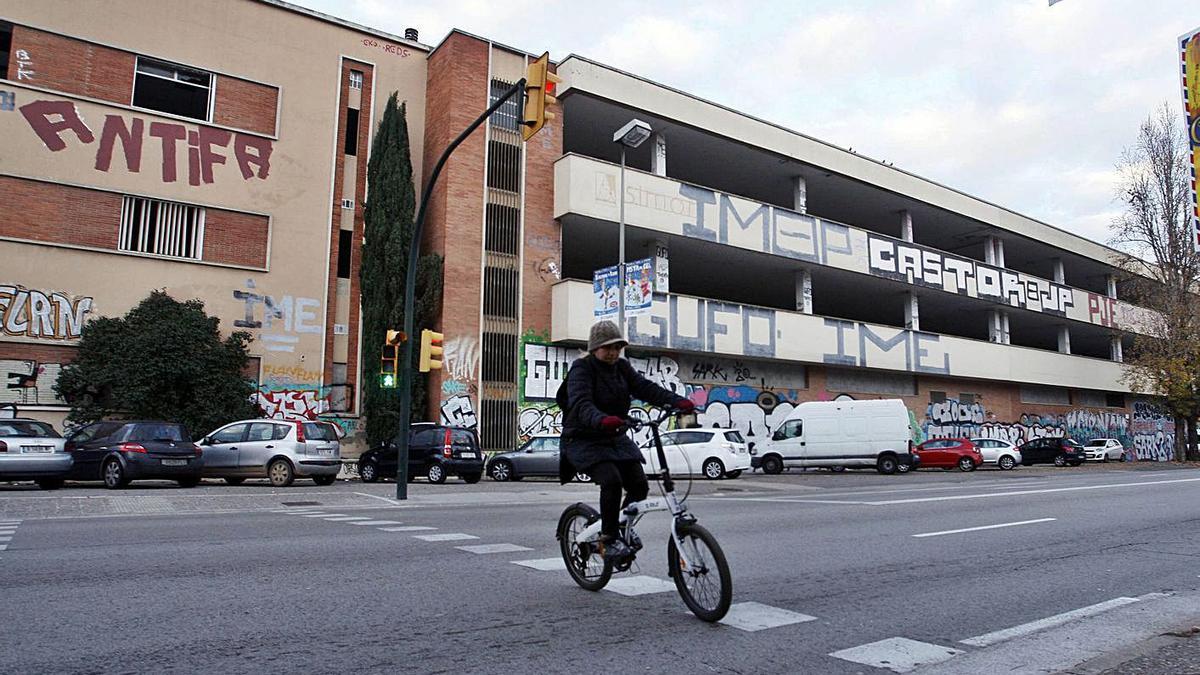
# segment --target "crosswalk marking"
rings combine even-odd
[[[10,542],[13,538],[10,536],[0,536],[0,542]]]
[[[1111,600],[1013,627],[962,640],[961,643],[977,647],[985,647],[1017,637],[1023,636],[1042,629],[1055,627],[1076,619],[1091,616],[1118,607],[1138,602],[1141,598],[1119,597]]]
[[[448,541],[465,540],[478,539],[479,537],[472,535],[461,533],[447,533],[445,534],[414,535],[415,538],[426,541],[433,542]]]
[[[531,548],[507,543],[500,543],[496,544],[492,544],[457,546],[457,549],[477,554],[484,554],[526,551],[532,550]]]
[[[830,653],[829,656],[878,668],[883,668],[899,673],[907,673],[919,667],[943,662],[965,652],[961,650],[899,637],[895,637]]]
[[[626,596],[634,596],[672,591],[676,590],[674,583],[669,581],[653,577],[641,575],[611,579],[604,589]]]
[[[535,559],[531,560],[511,561],[513,564],[538,570],[545,571],[558,571],[565,570],[565,565],[561,557],[555,557],[553,558]]]
[[[754,632],[804,622],[815,621],[816,617],[755,602],[744,602],[731,605],[728,614],[718,622],[748,632]]]
[[[426,526],[403,526],[399,527],[383,527],[377,528],[382,531],[389,532],[403,532],[424,531],[435,530],[438,528]]]
[[[400,521],[386,520],[367,520],[365,521],[351,522],[352,525],[367,526],[390,525],[397,525],[401,524]]]

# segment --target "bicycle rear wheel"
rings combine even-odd
[[[565,565],[572,579],[581,587],[590,591],[598,591],[608,583],[613,571],[612,563],[604,559],[597,545],[593,543],[576,543],[576,536],[599,518],[599,513],[586,504],[578,503],[567,508],[560,518],[556,534]]]
[[[732,583],[730,570],[723,552],[713,535],[700,525],[692,523],[680,526],[680,538],[687,561],[686,569],[673,538],[669,540],[668,549],[669,574],[673,577],[678,592],[689,609],[701,620],[715,622],[723,618],[728,611],[732,600]]]

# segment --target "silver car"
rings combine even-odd
[[[74,458],[64,449],[65,441],[49,424],[32,419],[19,418],[15,419],[0,419],[0,481],[35,481],[43,489],[56,489],[62,486],[66,475],[72,467]]]
[[[1017,446],[1007,440],[990,438],[974,438],[969,440],[979,449],[985,464],[992,464],[1003,470],[1010,470],[1022,463],[1023,459],[1021,452]]]
[[[238,485],[248,478],[269,478],[272,486],[283,487],[291,485],[295,478],[312,478],[317,485],[331,485],[341,468],[340,444],[335,427],[325,421],[259,419],[234,422],[216,430],[199,441],[203,456],[203,477],[222,478],[231,485]]]

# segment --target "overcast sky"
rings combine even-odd
[[[557,2],[464,0],[416,3],[405,0],[291,0],[297,4],[397,35],[414,26],[425,44],[437,45],[453,27],[532,53],[548,51],[555,62],[575,53],[733,108],[870,157],[1100,242],[1109,240],[1108,226],[1121,207],[1115,200],[1115,166],[1122,149],[1133,142],[1140,122],[1165,100],[1183,123],[1177,37],[1200,26],[1200,3],[1196,0],[1061,0],[1051,8],[1046,0],[869,0],[752,2],[743,0]]]

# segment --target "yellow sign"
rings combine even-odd
[[[1197,251],[1200,251],[1200,198],[1198,198],[1196,182],[1200,174],[1200,28],[1181,36],[1180,41],[1184,106],[1191,147],[1192,163],[1192,178],[1191,183],[1193,203],[1193,242]]]

